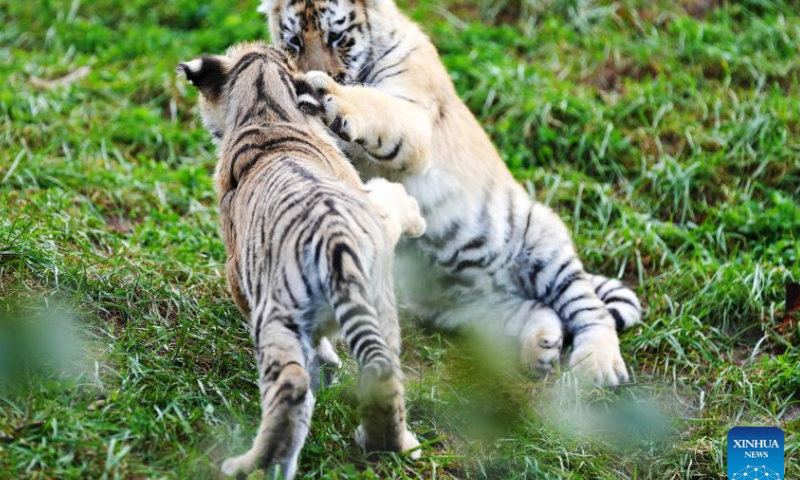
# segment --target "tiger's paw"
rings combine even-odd
[[[419,238],[426,232],[427,226],[425,219],[421,215],[419,207],[415,199],[408,197],[413,204],[411,208],[408,209],[404,218],[404,230],[407,235],[412,238]]]
[[[547,323],[532,327],[523,334],[521,350],[521,359],[525,367],[532,372],[543,376],[553,370],[559,359],[563,340],[563,336],[560,325],[554,325]]]
[[[255,463],[249,451],[248,453],[241,455],[229,458],[223,462],[221,469],[224,475],[239,478],[245,478],[247,475],[255,470]]]
[[[257,459],[257,455],[252,450],[245,454],[227,459],[223,464],[221,469],[224,475],[234,477],[238,480],[243,480],[247,478],[249,474],[258,469],[262,470],[265,478],[290,480],[294,478],[297,470],[297,463],[296,458],[289,459],[278,463],[267,465],[263,464],[263,459]]]
[[[628,382],[629,378],[625,363],[620,352],[619,341],[615,330],[611,328],[597,328],[586,332],[575,339],[575,346],[569,361],[570,368],[579,376],[593,382],[599,386],[616,386],[622,383]]]
[[[522,322],[524,326],[520,335],[521,346],[520,353],[520,358],[524,367],[534,374],[543,375],[551,371],[558,362],[560,357],[563,341],[562,322],[557,313],[551,308],[537,302],[527,301],[519,305],[517,316],[510,319],[512,323]]]
[[[401,222],[403,233],[412,238],[419,238],[425,233],[427,226],[426,222],[421,213],[421,210],[416,199],[409,195],[403,186],[399,184],[393,184],[397,187],[394,192],[395,199],[397,207],[400,211]]]
[[[400,452],[403,453],[409,452],[408,454],[412,459],[416,460],[421,457],[421,449],[419,449],[420,445],[414,434],[407,430],[402,433],[399,443],[400,445]],[[359,425],[354,435],[355,442],[364,450],[367,451],[367,441],[365,429],[363,425]]]
[[[323,72],[317,71],[312,71],[305,74],[305,79],[324,99],[325,120],[332,132],[346,142],[353,142],[362,139],[364,130],[363,124],[354,107],[344,99],[344,88],[337,84],[333,78]]]
[[[310,71],[304,74],[305,81],[309,83],[312,87],[316,89],[318,93],[323,94],[335,93],[339,87],[335,80],[326,73],[321,71]]]
[[[403,434],[401,441],[401,452],[406,453],[407,451],[411,459],[418,460],[421,456],[420,442],[416,438],[410,431],[406,430]]]
[[[409,195],[403,185],[380,178],[373,178],[366,183],[366,189],[375,204],[380,206],[379,211],[384,217],[393,218],[392,222],[399,222],[399,231],[397,235],[392,235],[398,238],[402,233],[417,239],[425,233],[427,225],[421,214],[421,210],[417,201]]]

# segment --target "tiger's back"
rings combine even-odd
[[[359,430],[363,445],[369,450],[403,451],[418,445],[405,426],[402,378],[398,356],[400,339],[391,275],[393,248],[402,232],[425,228],[415,203],[400,186],[386,182],[364,185],[317,119],[319,100],[282,53],[263,44],[247,44],[230,49],[225,57],[206,57],[180,65],[188,79],[201,90],[201,111],[206,127],[220,139],[216,178],[223,235],[228,256],[227,275],[234,298],[251,322],[260,380],[263,422],[249,452],[226,460],[222,470],[229,475],[248,473],[259,467],[281,472],[285,479],[295,476],[298,455],[308,432],[319,360],[339,361],[321,336],[338,328],[359,364],[362,425]],[[398,201],[408,207],[402,211],[388,208]]]
[[[339,161],[340,157],[326,155],[323,149],[314,145],[313,137],[289,125],[252,126],[224,148],[217,172],[217,183],[223,232],[230,261],[229,283],[243,295],[237,302],[248,312],[264,308],[265,292],[272,292],[273,300],[287,302],[295,308],[316,309],[327,302],[325,278],[328,272],[324,254],[336,245],[326,245],[326,237],[338,237],[353,244],[352,248],[365,257],[366,266],[383,253],[385,243],[379,222],[367,206],[360,182],[348,182],[336,177],[328,162],[320,163],[320,158],[327,158],[330,162]]]

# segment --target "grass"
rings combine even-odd
[[[405,325],[405,354],[411,427],[425,443],[421,462],[389,456],[370,464],[350,439],[357,423],[351,364],[340,375],[340,383],[320,393],[300,472],[307,478],[420,478],[665,479],[725,478],[726,431],[736,425],[778,425],[786,431],[786,478],[800,478],[800,333],[784,302],[786,286],[800,278],[800,12],[793,2],[774,0],[619,0],[416,1],[401,4],[434,38],[460,92],[492,136],[517,177],[566,218],[589,270],[626,278],[647,305],[646,325],[622,336],[622,348],[636,383],[613,391],[577,391],[566,377],[530,378],[459,338]],[[218,231],[212,180],[214,150],[195,113],[196,94],[173,73],[177,62],[267,34],[253,1],[129,0],[0,0],[0,323],[0,369],[6,377],[0,396],[0,478],[63,479],[216,478],[221,460],[248,447],[258,417],[257,386],[247,329],[227,294],[222,275],[225,257]],[[86,77],[57,88],[45,82],[88,66]]]

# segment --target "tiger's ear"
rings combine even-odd
[[[214,100],[218,99],[227,80],[227,71],[222,61],[218,57],[208,56],[204,56],[197,59],[180,63],[177,67],[177,71],[183,74],[192,85],[199,89],[203,96],[210,100]]]
[[[271,15],[280,2],[280,0],[261,0],[259,7],[257,9],[258,12],[264,14]]]

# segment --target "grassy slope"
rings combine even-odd
[[[519,178],[566,218],[590,269],[629,279],[648,306],[647,325],[623,337],[623,348],[638,384],[614,392],[592,391],[577,395],[556,375],[541,383],[514,372],[499,374],[466,341],[410,327],[405,330],[411,427],[428,442],[421,463],[390,457],[369,465],[349,439],[356,425],[351,368],[338,385],[321,393],[300,470],[310,478],[724,478],[725,434],[731,426],[747,424],[781,425],[787,432],[787,477],[799,477],[800,352],[797,326],[779,333],[785,283],[800,276],[800,12],[788,2],[750,0],[735,3],[561,0],[533,2],[449,2],[450,14],[430,0],[405,5],[436,40],[464,98],[483,121]],[[19,319],[19,311],[41,310],[42,296],[69,313],[83,347],[81,355],[51,356],[50,362],[77,363],[69,377],[32,365],[24,388],[0,393],[0,478],[214,478],[220,460],[247,447],[258,416],[257,389],[247,333],[220,280],[225,256],[217,231],[212,183],[213,149],[194,114],[195,95],[174,74],[174,65],[201,52],[215,52],[238,40],[262,38],[266,30],[251,1],[56,0],[0,1],[0,315]],[[92,73],[71,86],[50,90],[34,87],[30,77],[56,78],[87,65]],[[54,345],[64,344],[67,337],[50,329]]]

